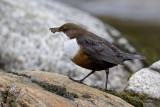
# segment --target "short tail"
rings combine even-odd
[[[123,57],[124,57],[124,61],[125,60],[138,59],[146,59],[146,57],[141,55],[137,55],[128,53],[125,53]]]

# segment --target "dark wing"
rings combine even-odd
[[[98,60],[100,60],[115,64],[119,64],[122,63],[123,59],[117,56],[119,55],[117,55],[118,53],[116,52],[121,51],[119,49],[114,46],[110,43],[108,41],[96,36],[95,35],[93,40],[93,37],[89,36],[82,36],[84,37],[77,38],[77,41],[79,45],[83,47],[85,53],[86,53],[92,57]]]

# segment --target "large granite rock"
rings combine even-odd
[[[145,94],[150,98],[152,98],[159,99],[160,101],[160,61],[159,61],[157,62],[156,62],[148,68],[145,68],[140,70],[133,75],[129,80],[128,85],[126,89],[130,91],[130,90],[136,92],[136,93]]]
[[[117,97],[87,86],[82,84],[77,83],[72,81],[65,76],[59,75],[61,74],[47,72],[37,71],[22,71],[24,72],[20,72],[8,73],[0,72],[0,105],[3,107],[78,107],[129,107],[134,107],[120,98]]]
[[[67,22],[72,22],[80,25],[95,33],[113,43],[115,40],[117,45],[121,45],[127,50],[131,52],[135,52],[135,49],[130,45],[126,39],[124,39],[118,31],[108,25],[105,26],[101,21],[94,17],[86,13],[76,9],[60,3],[58,3],[54,0],[34,0],[30,1],[26,0],[0,0],[0,26],[2,26],[0,30],[0,68],[6,71],[12,71],[29,69],[30,70],[41,70],[45,71],[56,72],[66,75],[70,74],[77,79],[84,77],[89,71],[85,69],[79,67],[70,62],[64,55],[63,46],[63,40],[60,34],[52,34],[49,30],[50,27],[56,27],[61,25]],[[113,88],[122,90],[128,82],[126,80],[130,72],[124,68],[129,68],[130,71],[135,71],[143,66],[139,60],[134,60],[134,61],[123,64],[126,66],[121,65],[112,69],[111,70],[109,78],[109,88]],[[105,79],[104,72],[98,72],[87,79],[86,83],[89,84],[103,86]]]

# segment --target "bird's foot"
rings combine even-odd
[[[104,91],[109,92],[115,92],[115,90],[113,89],[104,89]]]
[[[81,83],[83,84],[83,80],[76,80],[70,77],[68,78],[71,79],[71,80],[76,82]]]

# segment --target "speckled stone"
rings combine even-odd
[[[156,70],[159,70],[160,68],[159,63],[160,61],[159,61],[157,62],[156,62],[148,68],[145,68],[140,70],[133,75],[129,80],[128,85],[126,89],[129,90],[131,90],[137,93],[144,94],[148,95],[149,98],[155,98],[160,100],[160,72]]]

